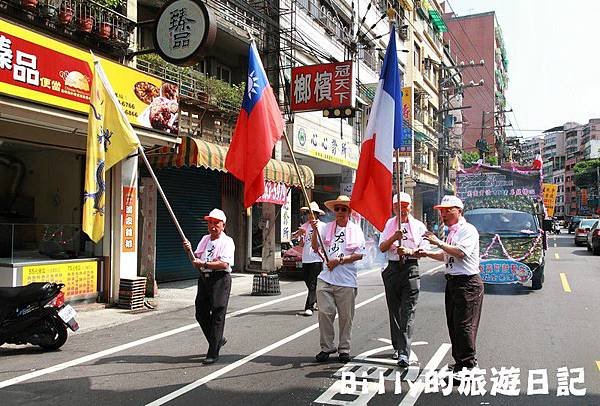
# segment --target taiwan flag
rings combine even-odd
[[[225,167],[231,174],[244,183],[244,207],[250,207],[264,192],[264,168],[270,159],[274,145],[282,136],[284,124],[282,115],[272,89],[269,83],[254,41],[252,41],[249,52],[248,75],[242,105],[226,158]]]
[[[402,121],[402,108],[401,79],[397,57],[395,33],[396,29],[392,28],[389,41],[373,103],[367,125],[362,145],[357,173],[350,204],[351,208],[361,214],[381,232],[392,211],[392,180],[393,150],[401,147],[403,142]]]

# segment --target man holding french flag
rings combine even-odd
[[[398,67],[395,32],[392,27],[388,46],[361,150],[360,158],[350,206],[360,213],[378,229],[382,232],[378,248],[388,256],[388,265],[382,273],[388,308],[392,343],[395,351],[392,358],[396,359],[400,368],[408,368],[415,309],[420,289],[418,262],[412,255],[416,249],[421,247],[423,233],[427,231],[425,225],[409,215],[412,201],[410,195],[401,191],[396,194],[392,203],[392,187],[393,149],[398,150],[402,144],[402,111],[401,76]],[[396,216],[388,220],[392,209],[393,202]]]

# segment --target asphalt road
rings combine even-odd
[[[358,404],[393,405],[600,405],[600,299],[600,256],[593,256],[583,247],[574,247],[572,234],[550,238],[544,288],[539,292],[520,286],[486,286],[478,344],[479,366],[487,372],[479,381],[484,383],[485,395],[461,394],[457,385],[448,396],[442,393],[445,383],[437,390],[425,376],[439,373],[444,365],[452,362],[444,314],[444,279],[437,262],[421,262],[422,283],[415,324],[413,355],[416,365],[406,370],[398,370],[389,358],[391,354],[387,312],[379,270],[362,271],[352,338],[352,363],[343,366],[334,355],[325,365],[314,362],[314,355],[319,351],[317,318],[297,316],[296,312],[302,309],[305,299],[303,282],[297,281],[282,285],[282,295],[269,297],[235,296],[231,298],[225,332],[229,342],[223,349],[218,363],[210,366],[200,364],[207,347],[199,329],[194,326],[193,307],[170,313],[153,316],[107,329],[72,335],[60,352],[42,353],[34,347],[0,348],[0,405],[114,405],[118,404],[223,405],[237,404],[252,405]],[[520,369],[513,376],[519,379],[516,397],[500,393],[492,396],[493,378],[498,381],[501,367]],[[585,387],[585,396],[557,396],[558,383],[557,368],[573,369],[563,381],[577,392]],[[548,394],[528,394],[528,385],[541,376],[547,372]],[[357,377],[356,394],[343,394],[342,372],[347,380],[353,375]],[[584,368],[583,383],[575,381],[580,376],[576,368]],[[543,389],[542,383],[530,389]]]

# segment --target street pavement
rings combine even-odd
[[[600,342],[598,335],[600,324],[600,258],[573,244],[573,235],[550,236],[544,288],[538,292],[520,285],[486,286],[478,343],[479,367],[487,372],[472,385],[454,386],[450,394],[444,394],[446,380],[436,389],[432,383],[452,360],[444,313],[444,279],[441,264],[430,260],[421,261],[421,292],[417,308],[412,359],[416,363],[407,370],[399,370],[390,358],[389,326],[382,281],[378,267],[361,270],[352,338],[352,362],[343,366],[334,354],[326,364],[315,363],[314,356],[320,350],[317,317],[297,316],[305,301],[305,286],[301,280],[286,279],[280,296],[259,297],[250,295],[251,287],[247,275],[235,279],[225,331],[228,341],[217,364],[206,366],[201,363],[207,349],[206,342],[194,320],[193,283],[162,296],[157,311],[120,318],[117,310],[99,309],[80,312],[81,332],[71,335],[61,351],[45,353],[32,346],[4,346],[0,348],[0,405],[37,405],[41,404],[82,405],[191,405],[296,405],[319,404],[358,405],[600,405]],[[519,381],[507,379],[501,368],[519,368],[511,375]],[[345,388],[350,390],[355,376],[355,393],[343,394]],[[516,396],[509,396],[511,381],[517,389]],[[543,371],[547,374],[547,389],[543,384]],[[569,368],[563,378],[562,367]],[[585,396],[575,396],[585,389]]]

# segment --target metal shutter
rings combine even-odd
[[[215,207],[221,208],[221,173],[219,172],[198,167],[183,167],[179,168],[166,168],[158,171],[157,176],[160,183],[186,236],[195,248],[201,237],[207,233],[207,226],[202,217]],[[159,198],[157,204],[156,278],[159,282],[180,280],[197,278],[198,274],[191,264],[183,249],[181,238],[161,198]]]

